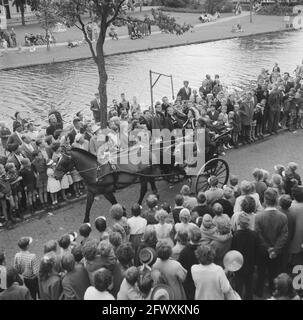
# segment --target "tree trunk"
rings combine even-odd
[[[98,86],[100,97],[100,103],[101,107],[100,112],[101,128],[104,129],[107,127],[107,82],[108,78],[105,66],[105,60],[103,47],[105,38],[105,34],[102,35],[102,34],[101,30],[100,33],[99,38],[96,45],[97,57],[97,64],[99,75],[99,88]]]
[[[22,25],[25,26],[25,16],[24,18],[25,9],[23,4],[21,4],[20,9],[21,15]]]

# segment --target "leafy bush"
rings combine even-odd
[[[234,8],[234,7],[233,3],[229,2],[227,2],[222,8],[220,11],[222,13],[229,13],[233,12]]]
[[[289,6],[285,6],[278,4],[272,4],[274,5],[270,5],[262,6],[262,7],[258,12],[258,14],[263,15],[275,15],[280,16],[289,15],[293,15],[293,8]]]
[[[182,0],[164,0],[163,2],[164,6],[175,8],[182,8],[186,6],[186,1]]]
[[[213,14],[217,11],[219,11],[219,13],[226,4],[227,4],[227,0],[206,0],[204,4],[204,8],[207,13]]]

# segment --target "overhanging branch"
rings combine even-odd
[[[98,59],[94,49],[93,46],[93,45],[91,41],[88,37],[87,33],[85,29],[85,25],[83,21],[82,20],[80,15],[78,15],[78,20],[81,26],[82,27],[78,29],[81,29],[84,35],[85,39],[88,44],[94,60],[97,64]]]

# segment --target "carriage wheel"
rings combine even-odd
[[[198,175],[197,176],[196,181],[196,185],[195,189],[197,194],[201,191],[206,191],[209,187],[208,182],[208,178],[211,176],[216,176],[218,180],[218,187],[223,187],[228,182],[229,176],[229,167],[226,161],[222,159],[216,158],[212,159],[205,164],[204,165],[200,170]]]

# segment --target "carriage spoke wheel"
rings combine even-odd
[[[199,191],[205,191],[209,188],[208,181],[209,177],[212,176],[216,176],[218,180],[218,187],[222,188],[228,181],[229,175],[229,169],[228,165],[226,161],[222,159],[216,158],[217,159],[212,159],[205,164],[200,170],[196,180],[196,185],[195,187],[197,195]]]

